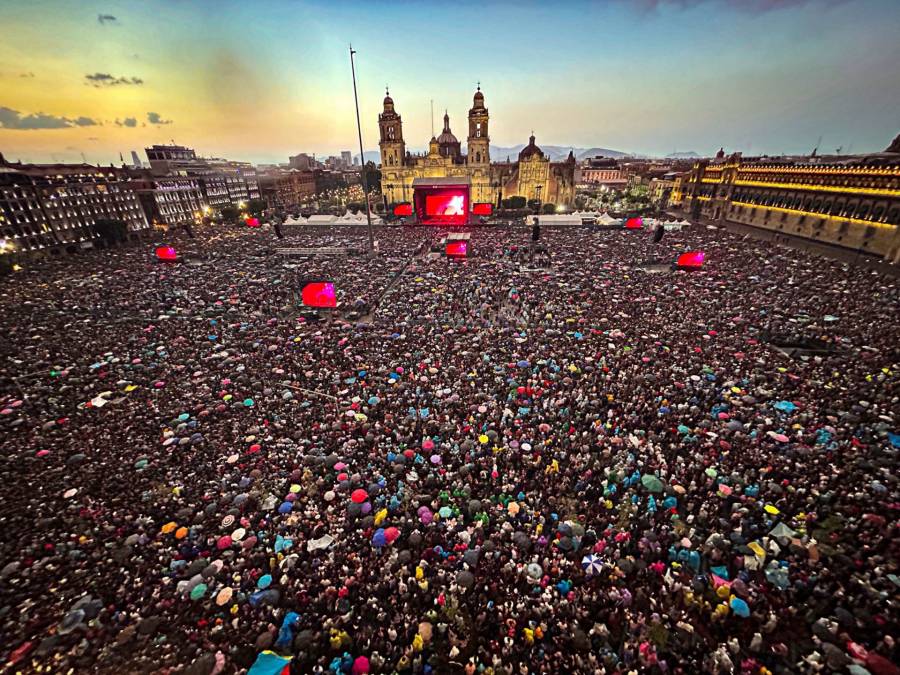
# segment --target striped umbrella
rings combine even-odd
[[[586,575],[591,576],[602,572],[604,565],[600,557],[593,554],[587,554],[582,560],[582,567]]]

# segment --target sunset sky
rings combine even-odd
[[[479,79],[490,111],[492,143],[503,146],[526,142],[532,128],[541,144],[607,148],[657,155],[690,150],[709,155],[721,146],[747,154],[808,152],[822,136],[821,152],[882,150],[900,130],[900,3],[896,0],[602,0],[570,3],[382,0],[314,2],[287,0],[159,0],[123,1],[3,0],[0,4],[0,151],[10,160],[36,161],[111,162],[153,143],[174,141],[197,148],[198,153],[259,162],[283,162],[299,151],[329,154],[358,149],[347,43],[356,48],[365,149],[377,149],[377,119],[386,83],[404,120],[404,135],[412,149],[424,148],[430,135],[429,100],[434,99],[436,124],[447,107],[455,134],[465,140],[464,118]]]

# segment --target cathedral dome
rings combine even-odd
[[[532,134],[529,139],[529,144],[519,152],[519,160],[521,160],[536,155],[543,158],[544,154],[540,148],[535,143],[535,136]]]
[[[437,141],[440,145],[457,144],[460,142],[458,140],[453,134],[450,129],[449,122],[449,115],[445,111],[444,120],[444,127],[442,133],[438,136]]]

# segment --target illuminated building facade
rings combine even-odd
[[[4,163],[0,154],[0,253],[31,254],[42,252],[57,253],[89,244],[98,237],[94,227],[97,220],[120,220],[126,224],[130,236],[137,236],[148,229],[148,222],[137,196],[130,188],[127,174],[118,169],[97,167],[85,164],[51,164],[41,165]]]
[[[407,151],[402,129],[402,120],[389,93],[385,97],[379,120],[381,163],[381,187],[387,203],[412,203],[414,194],[413,184],[416,179],[456,179],[468,185],[471,203],[497,203],[502,198],[518,196],[564,206],[574,204],[575,188],[575,161],[572,155],[564,162],[552,162],[535,144],[534,135],[520,154],[517,162],[492,164],[490,159],[489,112],[485,105],[484,96],[479,87],[473,98],[473,105],[468,114],[467,152],[463,155],[461,143],[451,130],[449,116],[445,112],[443,129],[439,137],[431,137],[427,154],[414,155]]]
[[[811,163],[808,158],[802,161],[744,160],[739,152],[717,161],[702,160],[693,164],[692,170],[675,179],[670,202],[695,218],[704,217],[713,221],[730,221],[871,253],[895,262],[900,261],[900,155],[887,154],[858,157],[841,164]]]

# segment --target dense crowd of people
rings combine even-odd
[[[4,339],[0,343],[0,658],[9,672],[94,673],[348,673],[898,673],[900,370],[900,286],[895,278],[698,227],[668,234],[656,245],[647,231],[543,230],[551,268],[525,271],[511,247],[528,247],[530,229],[474,228],[466,261],[429,253],[440,229],[378,228],[379,256],[287,258],[274,254],[275,236],[264,229],[211,233],[174,241],[182,261],[159,263],[146,245],[37,264],[0,281]],[[317,317],[297,308],[300,284],[323,279],[334,281],[341,307]],[[365,245],[365,231],[309,229],[282,242],[298,246]],[[701,248],[707,257],[699,271],[670,271],[642,264]]]

